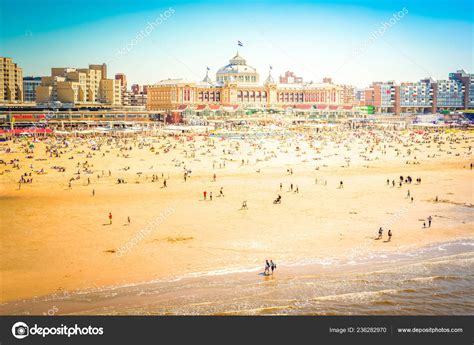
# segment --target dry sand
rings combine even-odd
[[[214,271],[234,271],[263,265],[265,259],[274,259],[279,264],[301,264],[336,256],[348,256],[373,251],[414,247],[453,239],[474,237],[471,155],[469,147],[474,141],[473,133],[460,131],[440,134],[441,146],[433,142],[434,134],[423,135],[406,132],[391,132],[396,140],[385,139],[388,133],[374,132],[378,139],[361,132],[358,138],[349,132],[325,134],[310,146],[307,137],[259,140],[206,140],[202,137],[181,141],[174,138],[141,138],[101,145],[101,151],[92,151],[87,140],[69,139],[71,144],[59,158],[51,157],[45,152],[46,142],[35,143],[33,159],[23,152],[27,141],[0,143],[0,158],[7,162],[16,158],[20,160],[20,169],[14,169],[11,164],[0,166],[0,214],[1,220],[0,301],[5,302],[58,292],[120,284],[134,283]],[[68,189],[68,181],[78,169],[75,165],[87,161],[93,174],[81,173],[81,178],[72,182],[72,188]],[[32,173],[33,183],[17,187],[20,174],[42,169],[49,173],[42,175]],[[397,187],[399,175],[413,177],[413,183]],[[423,222],[430,214],[434,220],[431,228],[423,228]],[[204,201],[202,191],[213,192],[213,201]],[[374,240],[381,225],[385,230],[383,240]],[[191,177],[184,182],[183,167],[192,170]],[[278,193],[282,195],[282,204],[271,203]],[[56,172],[51,166],[64,166],[67,172]],[[299,193],[288,191],[291,183],[299,188]],[[393,233],[392,242],[386,242],[389,227]],[[243,200],[247,200],[248,210],[239,210]],[[113,213],[113,225],[108,225],[108,212]],[[385,185],[387,178],[396,182],[395,187]],[[168,188],[163,188],[162,172],[167,179]],[[159,176],[158,182],[151,182],[153,173]],[[127,184],[117,184],[117,178],[124,178]],[[195,147],[195,157],[190,157],[192,143]],[[17,152],[4,153],[7,146]],[[222,186],[225,197],[217,197]],[[344,181],[344,189],[338,189],[340,180]],[[132,150],[122,151],[123,146],[131,146]],[[422,184],[415,184],[416,178],[422,178]],[[406,197],[409,188],[413,201]],[[351,162],[348,168],[345,159],[350,157]],[[143,140],[148,143],[141,147],[138,143]]]

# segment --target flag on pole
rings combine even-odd
[[[271,71],[273,69],[271,65],[269,66],[270,68]]]
[[[243,44],[239,39],[238,41],[238,46],[242,47],[243,45]]]
[[[208,71],[211,69],[209,67],[205,67],[207,68],[207,72]]]

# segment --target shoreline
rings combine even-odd
[[[304,263],[280,264],[273,276],[263,276],[261,267],[236,268],[230,271],[221,270],[205,272],[198,272],[175,277],[165,277],[156,280],[77,290],[6,302],[0,304],[0,315],[42,315],[54,305],[56,315],[102,315],[106,314],[123,315],[143,315],[139,311],[131,312],[145,306],[156,298],[163,299],[163,293],[174,298],[182,297],[191,294],[195,299],[214,297],[218,299],[224,297],[214,294],[222,290],[224,296],[229,293],[228,287],[233,285],[246,286],[262,286],[269,282],[274,283],[280,281],[331,280],[364,275],[378,274],[391,269],[441,262],[452,259],[467,258],[470,262],[469,267],[474,267],[474,237],[451,240],[419,246],[412,246],[399,251],[389,250],[376,253],[366,253],[358,258],[342,257],[335,257]],[[244,315],[247,311],[221,311],[212,315]],[[411,279],[450,279],[450,277],[433,276]],[[147,315],[167,315],[171,313],[157,311],[144,313]],[[332,296],[320,296],[319,299],[332,298]],[[212,300],[205,300],[201,304],[212,303]],[[106,310],[113,307],[113,312]],[[273,308],[263,308],[269,311]],[[116,303],[119,298],[120,303]]]

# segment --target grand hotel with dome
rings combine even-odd
[[[272,111],[291,110],[306,112],[348,112],[352,110],[352,101],[353,89],[347,86],[334,84],[328,79],[321,83],[276,84],[270,72],[263,83],[260,83],[260,77],[258,71],[253,67],[247,65],[246,60],[237,53],[228,63],[217,71],[215,81],[210,79],[208,72],[201,82],[192,82],[181,79],[171,79],[163,80],[153,85],[148,86],[148,93],[147,108],[151,110],[164,111],[171,114],[211,112],[244,112],[250,110]]]

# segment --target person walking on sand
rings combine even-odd
[[[264,275],[269,275],[270,263],[269,264],[268,260],[266,260],[265,265]]]
[[[270,262],[271,274],[273,275],[274,270],[276,269],[276,265],[271,259]]]
[[[220,189],[220,197],[224,197],[223,188],[222,186]]]
[[[432,218],[431,215],[428,217],[428,227],[431,227]]]
[[[280,181],[280,192],[282,189],[282,183]]]
[[[95,189],[93,189],[92,191],[92,195],[94,198],[95,194]]]
[[[128,225],[130,225],[131,221],[130,216],[128,216],[127,219]]]
[[[376,239],[381,239],[383,235],[383,230],[381,226],[378,231],[378,238]]]
[[[210,192],[209,198],[210,196],[210,201],[212,201],[212,192]]]
[[[213,179],[214,183],[216,180],[216,175],[214,172]]]
[[[203,194],[204,200],[207,200],[207,191],[204,191]]]
[[[108,216],[109,220],[109,225],[112,225],[112,214],[110,211]]]
[[[392,233],[390,228],[388,231],[388,242],[390,242],[391,241]]]
[[[343,182],[341,179],[339,187],[341,190],[343,187]]]

